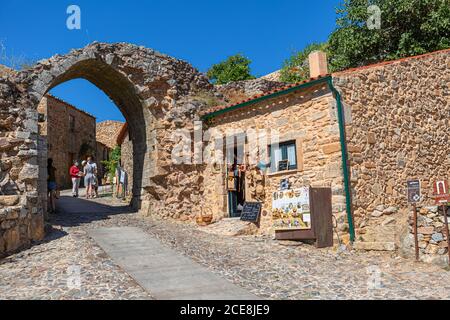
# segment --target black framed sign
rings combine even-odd
[[[420,180],[411,180],[407,181],[407,194],[408,202],[411,203],[416,203],[420,202],[421,198],[421,185]]]
[[[289,160],[282,160],[278,162],[278,171],[287,171],[289,168]]]
[[[245,202],[243,208],[241,217],[241,221],[244,221],[257,223],[259,222],[262,208],[262,203],[256,202]]]

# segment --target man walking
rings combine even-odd
[[[72,189],[72,193],[73,197],[77,198],[79,195],[79,189],[80,181],[82,174],[78,166],[79,166],[79,162],[77,161],[75,161],[73,165],[70,169],[70,174],[72,181],[73,188]]]

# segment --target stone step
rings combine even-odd
[[[219,221],[211,225],[204,227],[200,227],[200,230],[212,234],[235,237],[235,236],[252,235],[256,234],[258,231],[258,227],[253,223],[241,221],[239,218],[227,218]]]
[[[358,241],[353,244],[353,248],[357,250],[372,251],[394,251],[396,250],[396,246],[395,242],[366,242]]]

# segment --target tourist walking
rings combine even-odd
[[[99,177],[99,172],[97,163],[94,162],[94,158],[92,156],[91,161],[92,159],[92,165],[93,165],[95,169],[94,172],[93,189],[95,195],[94,196],[95,198],[99,198],[99,189],[100,181],[98,177]]]
[[[121,169],[120,182],[122,190],[122,194],[121,197],[124,201],[126,199],[128,191],[128,175],[124,168],[122,167]]]
[[[126,196],[126,185],[127,175],[121,164],[120,160],[116,168],[115,178],[116,184],[117,182],[116,191],[116,197],[119,198],[124,199]]]
[[[49,212],[54,214],[55,212],[56,214],[56,193],[57,189],[56,176],[56,169],[53,165],[53,159],[49,158],[51,159],[48,159],[47,167],[48,175],[47,183],[48,191],[48,204]]]
[[[79,162],[77,161],[75,161],[73,165],[70,169],[70,174],[72,181],[72,195],[77,198],[79,195],[79,187],[81,179],[81,178],[83,175],[79,168]]]
[[[86,189],[86,197],[87,199],[92,198],[94,198],[95,190],[96,181],[97,167],[95,163],[93,161],[92,157],[88,157],[86,165],[84,167],[84,178]]]

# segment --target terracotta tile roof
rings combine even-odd
[[[450,47],[449,49],[445,49],[432,52],[420,55],[413,56],[402,58],[395,60],[386,61],[368,65],[354,68],[352,68],[337,72],[333,73],[333,77],[335,75],[339,75],[347,73],[355,72],[366,69],[384,66],[410,60],[417,59],[421,59],[438,54],[448,52],[450,53]]]
[[[97,124],[97,135],[96,140],[107,146],[108,148],[113,149],[117,146],[117,138],[124,124],[123,122],[115,121],[108,120]]]
[[[203,112],[201,112],[201,116],[204,117],[208,115],[219,111],[238,106],[245,103],[250,103],[255,100],[265,97],[268,97],[274,94],[278,93],[309,83],[316,81],[320,79],[329,77],[331,75],[329,74],[326,75],[308,79],[301,82],[290,84],[274,90],[250,97],[241,101],[231,104],[223,106],[218,106],[212,107],[208,109]]]
[[[269,96],[276,93],[282,92],[289,89],[311,82],[318,80],[318,79],[357,71],[375,67],[388,65],[412,59],[416,59],[425,58],[429,56],[445,52],[450,52],[450,49],[441,50],[417,56],[407,57],[401,59],[383,62],[342,71],[320,77],[314,78],[297,83],[288,85],[275,90],[251,97],[250,97],[239,102],[224,106],[214,106],[200,113],[203,118],[204,118],[213,113],[235,107],[245,103],[250,103],[254,100]]]

